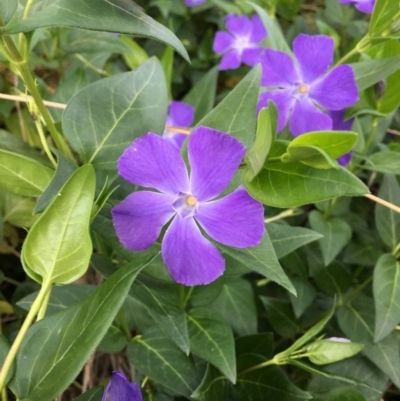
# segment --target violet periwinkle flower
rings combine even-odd
[[[176,127],[189,128],[194,120],[195,111],[192,106],[184,102],[172,101],[169,106],[169,110],[166,121],[166,125]],[[163,136],[164,138],[168,140],[178,149],[180,149],[184,141],[187,137],[187,135],[181,133],[165,130]]]
[[[330,111],[329,114],[332,120],[332,129],[340,131],[351,131],[354,118],[344,121],[345,113],[345,109],[337,111]],[[343,166],[347,166],[351,160],[352,156],[351,152],[341,156],[337,159],[338,163]]]
[[[376,0],[338,0],[343,4],[352,4],[360,11],[366,13],[372,13]]]
[[[142,401],[142,397],[141,392],[137,384],[128,381],[126,377],[123,373],[118,371],[114,371],[110,380],[103,394],[102,401]]]
[[[237,16],[230,14],[226,16],[226,27],[229,32],[221,31],[217,32],[214,40],[213,51],[219,54],[224,54],[219,65],[219,70],[235,69],[239,67],[242,62],[248,65],[253,66],[260,62],[262,53],[264,48],[258,45],[266,38],[267,33],[263,24],[259,17],[256,14],[251,20],[246,16]]]
[[[185,0],[185,4],[189,7],[194,7],[202,4],[206,2],[206,0]]]
[[[297,65],[289,54],[278,51],[266,49],[262,57],[263,75],[262,84],[271,89],[261,94],[258,109],[267,106],[268,100],[272,100],[277,106],[279,115],[278,133],[284,128],[289,120],[289,128],[291,133],[296,136],[307,132],[332,129],[332,119],[321,108],[328,110],[340,110],[352,105],[359,100],[357,87],[353,70],[349,65],[340,65],[327,72],[333,60],[334,50],[334,40],[326,35],[317,35],[313,36],[301,34],[293,41],[293,49]]]
[[[225,267],[225,261],[216,246],[203,236],[199,226],[214,240],[226,245],[239,248],[246,248],[260,244],[264,231],[263,205],[249,196],[244,188],[240,187],[225,197],[216,199],[227,187],[238,168],[245,154],[245,147],[235,138],[227,134],[205,127],[199,127],[192,132],[188,140],[188,157],[190,165],[190,178],[187,171],[185,163],[178,150],[168,141],[153,133],[149,133],[135,140],[130,147],[126,149],[118,161],[119,174],[130,183],[150,188],[155,188],[158,192],[145,190],[134,192],[112,210],[114,226],[120,241],[127,248],[134,251],[143,251],[155,243],[160,234],[162,227],[171,221],[162,241],[162,257],[171,276],[177,282],[190,286],[210,283],[223,274]]]

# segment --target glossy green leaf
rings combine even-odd
[[[190,342],[190,346],[192,353],[212,364],[220,370],[232,383],[236,383],[236,363],[234,341],[233,333],[228,323],[217,313],[206,308],[196,308],[189,311],[187,315]]]
[[[221,293],[212,305],[214,309],[223,315],[226,320],[230,323],[234,331],[240,335],[252,334],[257,332],[257,313],[253,289],[250,283],[244,279],[235,277],[234,279],[226,281],[223,285]]]
[[[393,251],[400,242],[400,214],[390,209],[379,204],[376,204],[375,209],[375,222],[380,236],[384,243]],[[400,186],[395,176],[391,175],[385,175],[379,190],[379,197],[391,203],[400,207]]]
[[[18,6],[18,0],[2,0],[1,4],[0,5],[0,14],[1,22],[7,24],[7,23],[12,17],[16,11]]]
[[[199,126],[204,126],[228,133],[237,138],[248,150],[254,141],[256,133],[256,120],[255,118],[261,79],[261,67],[257,66],[252,69],[232,91],[208,114],[196,125]]]
[[[399,353],[399,347],[395,333],[390,334],[378,343],[374,343],[374,336],[375,314],[373,300],[360,294],[359,296],[338,310],[338,322],[346,337],[353,341],[361,343],[365,345],[363,352],[366,356],[384,372],[388,375],[395,385],[400,385],[400,362],[398,357]]]
[[[5,191],[0,190],[0,208],[2,215],[2,221],[7,222],[14,226],[28,228],[32,226],[37,219],[38,216],[34,216],[33,212],[35,205],[35,200],[31,198],[24,197]]]
[[[202,381],[197,389],[193,393],[190,397],[196,400],[207,401],[226,401],[228,397],[230,386],[229,381],[220,373],[218,369],[209,364],[207,367],[205,374]]]
[[[161,384],[175,393],[188,397],[193,393],[198,386],[200,381],[192,358],[186,355],[181,351],[161,332],[157,329],[151,328],[141,335],[134,338],[127,348],[127,355],[131,363],[141,372],[146,375],[151,379]]]
[[[320,394],[322,395],[315,394],[313,398],[314,401],[366,401],[365,397],[359,392],[351,388],[341,388],[343,389],[338,389],[330,391],[326,393]]]
[[[49,184],[54,174],[54,170],[43,164],[42,164],[35,160],[15,153],[0,149],[0,188],[7,190],[18,195],[27,196],[40,196]]]
[[[266,226],[278,259],[280,259],[302,246],[320,239],[323,236],[318,232],[301,227],[296,227],[282,224],[270,223],[266,225]]]
[[[187,60],[189,61],[188,55],[184,47],[177,37],[168,29],[145,14],[134,2],[130,2],[123,0],[53,0],[34,13],[27,19],[19,22],[10,27],[7,31],[8,34],[23,32],[28,32],[40,28],[58,26],[77,28],[99,31],[117,32],[154,39],[172,47]]]
[[[311,270],[314,278],[315,283],[319,289],[325,294],[331,297],[338,295],[338,296],[342,295],[352,286],[354,282],[352,277],[346,269],[338,262],[332,262],[328,267],[323,266],[319,267],[314,265]]]
[[[256,137],[253,145],[250,149],[245,158],[246,163],[248,168],[245,179],[251,181],[262,169],[274,142],[276,137],[276,131],[278,119],[277,109],[274,103],[270,102],[268,108],[264,108],[259,112],[257,122],[257,128]]]
[[[352,231],[351,226],[344,220],[340,218],[332,217],[325,219],[323,215],[319,212],[314,210],[309,214],[309,220],[311,228],[322,235],[324,236],[318,240],[322,254],[325,266],[330,264],[351,239]]]
[[[282,162],[289,163],[296,161],[299,161],[304,164],[315,168],[322,169],[329,169],[333,168],[338,169],[339,165],[337,161],[330,156],[326,151],[316,146],[307,145],[293,146],[286,154],[282,155]]]
[[[92,166],[86,165],[75,172],[59,192],[59,194],[40,217],[29,232],[24,244],[22,254],[24,265],[28,275],[40,282],[45,281],[53,283],[62,284],[73,282],[84,274],[87,269],[92,251],[92,245],[89,233],[89,224],[95,189],[95,174]]]
[[[189,92],[182,100],[194,107],[195,111],[195,116],[194,123],[196,124],[206,116],[213,108],[215,101],[216,91],[217,87],[217,83],[219,71],[218,66],[216,66],[209,70],[192,88]]]
[[[143,276],[138,278],[132,286],[131,295],[145,306],[146,309],[159,327],[185,354],[189,354],[190,349],[188,332],[185,314],[180,305],[179,290],[177,284],[169,284],[160,282]]]
[[[396,26],[400,19],[400,4],[399,0],[377,0],[375,4],[369,27],[369,34],[372,38],[385,37],[392,36],[390,35],[396,33]],[[398,26],[397,28],[397,34],[398,32]]]
[[[370,170],[386,174],[391,174],[400,175],[400,152],[392,151],[381,151],[371,155],[368,160],[363,166],[364,169]]]
[[[139,264],[128,264],[121,268],[85,300],[39,322],[33,325],[30,329],[22,344],[17,357],[17,364],[19,368],[12,382],[13,391],[21,401],[52,401],[75,379],[90,355],[102,339],[125,299],[132,283],[138,273],[151,259],[145,259]]]
[[[95,387],[86,392],[80,396],[74,399],[74,401],[101,401],[104,392],[104,388],[102,387]]]
[[[375,320],[375,333],[374,338],[375,342],[379,342],[394,330],[400,321],[400,261],[390,254],[384,254],[379,259],[373,273],[373,289],[375,308],[376,313]]]
[[[91,163],[96,167],[104,169],[115,170],[117,160],[124,150],[137,138],[149,132],[163,133],[168,104],[164,74],[159,63],[154,57],[143,64],[135,71],[117,75],[96,82],[86,87],[75,96],[69,103],[63,115],[63,130],[68,141],[86,163]]]

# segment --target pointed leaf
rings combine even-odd
[[[383,151],[372,154],[368,159],[367,163],[363,164],[363,168],[365,169],[374,171],[386,174],[391,174],[400,175],[400,152],[392,151]]]
[[[219,372],[216,368],[209,364],[207,367],[205,374],[201,383],[197,389],[193,393],[190,397],[196,400],[207,401],[226,401],[228,397],[230,385],[229,381]]]

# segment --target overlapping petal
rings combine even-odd
[[[278,90],[265,92],[261,94],[260,99],[258,105],[258,112],[262,108],[268,106],[268,101],[270,100],[274,102],[278,109],[278,122],[277,133],[283,130],[287,123],[291,109],[292,109],[296,100],[293,96],[293,89],[284,89],[282,90]]]
[[[252,24],[250,20],[247,16],[243,15],[244,16],[236,16],[232,14],[231,14],[226,17],[226,26],[229,32],[236,36],[236,37],[241,36],[249,37],[251,35],[252,31]]]
[[[351,131],[352,129],[352,123],[353,125],[354,118],[352,118],[346,121],[344,121],[345,115],[345,109],[341,109],[343,110],[332,111],[328,111],[330,112],[328,113],[332,120],[332,130]]]
[[[368,13],[372,13],[376,0],[341,0],[339,1],[343,4],[354,4],[357,9],[362,12]]]
[[[244,188],[240,188],[232,193],[218,200],[200,204],[195,218],[211,238],[223,244],[239,248],[245,248],[259,244],[264,233],[264,210],[262,204],[251,197]]]
[[[186,103],[177,101],[172,101],[169,107],[170,125],[181,127],[189,127],[193,123],[195,110],[192,106]]]
[[[295,66],[293,59],[289,55],[282,52],[269,49],[266,49],[261,60],[263,70],[262,81],[262,86],[273,87],[289,87],[301,81]]]
[[[350,162],[352,157],[352,153],[347,153],[341,156],[337,159],[338,163],[342,166],[347,166]]]
[[[183,218],[177,215],[172,222],[165,235],[162,244],[162,256],[165,263],[170,274],[176,282],[189,286],[208,284],[216,279],[223,274],[225,267],[225,261],[216,247],[203,237],[193,218]]]
[[[255,44],[257,44],[264,40],[267,36],[267,32],[259,16],[258,15],[254,15],[251,20],[252,26],[250,41]]]
[[[296,101],[290,119],[289,125],[290,131],[292,135],[297,136],[307,132],[315,131],[320,130],[330,130],[332,127],[332,121],[330,117],[325,114],[314,105],[311,100],[305,97],[302,100]]]
[[[261,62],[263,51],[264,53],[264,48],[258,47],[254,48],[252,48],[244,49],[242,55],[242,62],[246,64],[253,67],[259,63]]]
[[[342,65],[335,68],[326,75],[325,77],[311,85],[309,96],[313,99],[321,106],[329,110],[339,110],[351,106],[359,100],[358,90],[353,69],[348,65]]]
[[[230,33],[222,31],[220,31],[216,33],[216,34],[213,45],[213,51],[218,54],[224,53],[231,49],[234,45],[235,41],[235,39]]]
[[[141,392],[137,384],[129,382],[124,375],[120,372],[113,372],[112,377],[103,394],[102,401],[138,401],[142,401],[142,397]]]
[[[219,67],[219,70],[224,70],[240,68],[239,67],[241,63],[242,59],[241,51],[237,50],[238,49],[234,49],[229,51],[222,57]]]
[[[185,0],[185,4],[189,7],[194,7],[202,4],[205,3],[206,0]]]
[[[155,243],[160,233],[163,226],[172,218],[175,213],[171,206],[176,196],[147,191],[139,191],[131,194],[115,207],[112,210],[113,223],[118,237],[121,243],[127,248],[133,251],[143,251]]]
[[[126,149],[118,161],[118,166],[119,174],[126,180],[134,184],[156,189],[169,194],[177,194],[180,192],[187,192],[189,188],[189,184],[186,166],[178,151],[170,143],[154,133],[148,133],[134,141],[130,147]]]
[[[300,73],[303,79],[303,83],[311,83],[326,73],[333,61],[334,49],[334,42],[331,37],[324,35],[311,35],[299,34],[293,42],[293,50],[299,65]]]
[[[205,127],[200,127],[193,131],[189,138],[188,147],[188,155],[191,168],[190,182],[191,192],[199,201],[207,201],[216,197],[224,191],[238,168],[245,154],[245,147],[235,138],[229,135],[213,129]]]

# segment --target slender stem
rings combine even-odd
[[[366,194],[363,196],[377,203],[394,211],[398,213],[400,213],[400,207],[397,206],[378,197],[374,195],[370,194]]]
[[[125,335],[128,341],[130,341],[132,337],[130,330],[127,323],[125,315],[122,309],[119,310],[117,317],[118,315],[119,326]]]
[[[18,351],[35,317],[39,311],[45,299],[47,294],[51,287],[51,283],[46,281],[42,286],[37,297],[33,303],[29,312],[8,353],[1,369],[0,376],[0,391],[2,391],[5,386],[6,379],[14,361]]]
[[[49,302],[51,294],[51,288],[50,288],[45,297],[39,310],[37,317],[37,321],[42,320],[45,316]]]
[[[353,49],[344,56],[337,62],[335,66],[337,66],[345,63],[345,61],[346,61],[355,55],[359,53],[359,52],[357,48],[358,47],[354,47]]]
[[[365,145],[362,153],[366,155],[370,147],[375,136],[375,134],[378,122],[378,118],[376,117],[374,117],[372,123],[372,128],[370,133],[365,144]]]
[[[38,109],[43,118],[52,137],[57,147],[69,158],[73,159],[72,153],[65,140],[57,130],[50,114],[43,102],[42,98],[31,73],[26,63],[22,58],[10,36],[3,36],[1,39],[5,46],[4,46],[8,51],[12,61],[18,69],[23,79],[28,90],[33,98]]]
[[[49,148],[43,129],[40,119],[40,117],[34,118],[36,127],[44,149],[46,154],[51,162],[55,168],[57,167],[57,163]]]
[[[302,211],[298,209],[294,208],[292,208],[284,211],[270,218],[265,219],[264,221],[265,223],[269,223],[280,220],[285,218],[294,216],[302,213]]]
[[[91,69],[100,75],[109,77],[110,75],[108,72],[98,68],[91,63],[85,58],[81,55],[79,54],[75,54],[75,57],[79,60],[87,67]]]
[[[19,286],[21,283],[11,278],[4,276],[2,278],[3,281],[16,286]]]
[[[395,248],[392,253],[392,255],[396,257],[396,256],[400,251],[400,242]]]
[[[275,365],[279,364],[275,357],[272,359],[257,365],[251,367],[241,372],[237,375],[238,378],[243,376],[247,374],[256,370],[258,370],[268,366]]]
[[[5,387],[2,391],[2,401],[8,401],[7,389]]]
[[[28,0],[28,1],[25,7],[23,15],[23,19],[26,19],[29,15],[31,8],[35,0]]]
[[[269,163],[282,162],[282,161],[281,157],[271,157],[273,158],[269,158],[267,161],[267,163]]]
[[[194,289],[193,285],[189,290],[183,302],[183,307],[186,308],[188,301],[189,301]]]
[[[368,278],[352,292],[344,299],[339,303],[337,304],[337,308],[346,304],[350,301],[359,293],[366,287],[370,284],[373,278],[371,275],[369,278]]]
[[[26,55],[28,54],[28,44],[27,39],[24,33],[20,33],[19,36],[19,49],[21,54]],[[29,15],[32,6],[35,0],[28,0],[26,5],[24,11],[22,19],[25,20]]]

